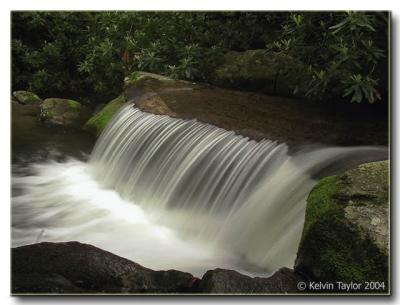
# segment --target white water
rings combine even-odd
[[[258,143],[219,128],[197,122],[147,114],[127,105],[115,117],[98,140],[88,163],[70,159],[64,162],[51,161],[29,165],[29,175],[15,175],[12,181],[15,192],[12,212],[13,224],[12,237],[14,246],[41,241],[64,241],[75,240],[90,243],[154,269],[178,269],[199,275],[216,267],[234,269],[247,274],[257,275],[270,273],[282,266],[292,267],[301,235],[305,210],[305,200],[315,182],[311,177],[330,165],[350,159],[364,161],[385,153],[385,149],[370,147],[346,148],[321,148],[289,154],[287,145],[265,140]]]

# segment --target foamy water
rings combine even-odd
[[[17,169],[12,179],[13,188],[12,209],[12,243],[16,246],[42,241],[78,241],[92,244],[153,269],[179,269],[200,276],[207,270],[218,267],[237,270],[250,275],[266,275],[283,266],[293,267],[304,220],[306,198],[316,181],[313,177],[324,169],[349,159],[359,162],[385,155],[387,150],[377,147],[352,147],[348,148],[330,147],[301,150],[294,154],[289,154],[287,144],[266,140],[256,142],[211,125],[143,113],[129,105],[117,114],[98,140],[89,161],[85,162],[70,158],[61,162],[49,160],[39,163],[33,163]]]

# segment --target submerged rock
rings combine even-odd
[[[258,294],[281,293],[298,293],[297,285],[300,280],[301,282],[301,277],[293,272],[293,270],[286,268],[281,268],[270,277],[266,278],[257,277],[253,278],[232,270],[218,269],[207,271],[202,278],[199,284],[197,291],[202,293],[241,294]]]
[[[40,120],[50,125],[60,126],[70,128],[80,128],[87,120],[90,116],[90,112],[89,108],[83,105],[76,101],[68,99],[54,98],[45,99],[41,105]]]
[[[34,93],[28,91],[24,91],[20,90],[18,91],[14,91],[13,93],[13,97],[18,103],[32,105],[38,105],[44,101],[38,96]]]
[[[305,222],[302,236],[294,269],[312,280],[354,282],[363,283],[367,281],[385,282],[385,289],[372,292],[382,292],[388,289],[389,219],[388,185],[389,169],[389,161],[381,161],[361,165],[340,175],[324,178],[316,185],[308,197]]]
[[[44,242],[12,249],[12,293],[156,293],[176,293],[189,291],[197,279],[188,273],[173,270],[165,271],[154,271],[128,260],[90,245],[77,242],[55,243]]]

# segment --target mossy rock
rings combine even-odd
[[[124,92],[118,97],[111,101],[101,110],[88,120],[84,126],[84,129],[98,136],[103,130],[116,112],[127,102],[137,103],[141,100],[151,97],[157,97],[157,95],[163,92],[168,92],[191,89],[195,86],[190,82],[179,80],[175,80],[162,75],[139,71],[135,71],[125,78],[124,85]]]
[[[40,120],[45,123],[49,125],[60,126],[68,128],[80,128],[87,120],[90,116],[91,113],[88,107],[85,106],[76,101],[68,99],[54,98],[45,99],[41,105],[40,112]]]
[[[120,95],[120,96],[111,101],[106,105],[97,113],[88,120],[84,126],[84,129],[98,136],[109,122],[117,111],[125,104],[126,100],[124,95]]]
[[[28,91],[24,91],[20,90],[18,91],[14,91],[13,94],[13,98],[18,102],[25,105],[25,104],[32,105],[38,105],[44,101],[38,96],[34,93]]]
[[[219,86],[252,91],[258,91],[270,94],[279,94],[289,96],[293,96],[304,93],[308,84],[305,82],[307,70],[302,63],[287,55],[264,50],[248,50],[243,52],[231,51],[225,54],[223,63],[217,68],[212,76],[212,83]]]
[[[367,281],[385,282],[385,289],[371,292],[387,292],[388,286],[388,257],[389,253],[388,204],[388,161],[381,161],[361,165],[340,175],[324,178],[314,187],[307,200],[305,223],[294,269],[312,280],[328,282],[342,281],[348,283],[352,282],[363,283]]]

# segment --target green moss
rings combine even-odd
[[[96,134],[97,135],[99,135],[111,119],[116,112],[124,105],[125,101],[124,95],[120,95],[120,96],[110,102],[100,111],[87,121],[87,122],[84,127],[84,129],[92,132]]]
[[[322,281],[341,281],[345,282],[384,281],[387,283],[388,260],[386,255],[383,255],[370,239],[362,237],[356,228],[348,225],[339,210],[331,209],[319,218],[308,230],[300,246],[299,252],[301,252],[303,264],[312,266],[312,277]]]
[[[369,237],[362,232],[360,228],[347,220],[345,214],[345,208],[349,203],[348,197],[343,197],[342,191],[344,187],[349,187],[343,179],[345,175],[325,177],[314,187],[307,200],[307,204],[304,228],[294,269],[315,280],[332,282],[341,281],[346,282],[383,281],[388,285],[388,258]]]
[[[305,235],[312,224],[313,224],[324,214],[331,210],[337,210],[337,204],[334,195],[337,190],[337,176],[330,176],[323,179],[314,187],[307,200],[306,218],[303,231],[303,235]]]
[[[68,104],[70,108],[75,109],[79,109],[81,106],[82,105],[78,102],[73,100],[68,100]]]

